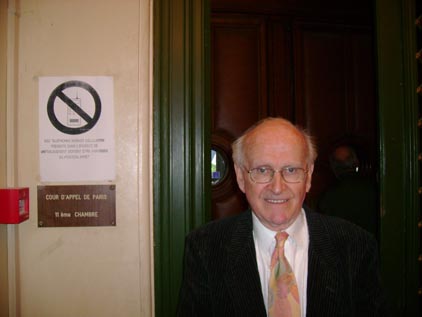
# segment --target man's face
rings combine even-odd
[[[306,194],[310,190],[313,168],[313,164],[309,167],[307,159],[306,143],[302,135],[294,128],[279,121],[269,121],[260,125],[247,137],[246,141],[245,166],[235,166],[238,184],[240,188],[246,195],[248,201],[253,211],[263,224],[265,226],[271,230],[278,231],[284,230],[290,226],[300,213]],[[271,182],[263,184],[253,182],[249,176],[248,170],[263,166],[272,168],[276,170],[287,167],[297,167],[302,168],[308,171],[303,181],[298,183],[286,183],[282,177],[281,172],[276,172]]]

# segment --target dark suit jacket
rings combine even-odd
[[[251,210],[239,215],[210,223],[190,233],[186,238],[183,280],[179,296],[178,316],[252,316],[257,317],[266,316],[260,281],[252,232],[252,221]],[[307,294],[307,316],[336,316],[386,316],[385,301],[381,290],[378,266],[378,252],[375,239],[367,232],[348,222],[306,210],[310,241],[309,248]]]

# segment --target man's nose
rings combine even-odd
[[[284,179],[282,175],[282,171],[276,171],[270,184],[270,186],[272,190],[274,193],[279,193],[286,189],[287,184]]]

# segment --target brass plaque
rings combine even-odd
[[[116,226],[116,189],[115,185],[66,185],[64,186],[38,186],[38,227],[73,227],[96,226]]]

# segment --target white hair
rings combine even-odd
[[[245,159],[245,141],[248,137],[252,131],[262,124],[268,121],[278,120],[281,123],[286,124],[290,126],[300,133],[303,137],[307,146],[307,160],[309,165],[313,164],[317,157],[317,150],[313,138],[306,130],[301,127],[293,125],[291,122],[283,118],[277,117],[269,117],[259,121],[248,129],[237,139],[232,143],[232,156],[233,160],[236,165],[240,166],[244,165]]]

